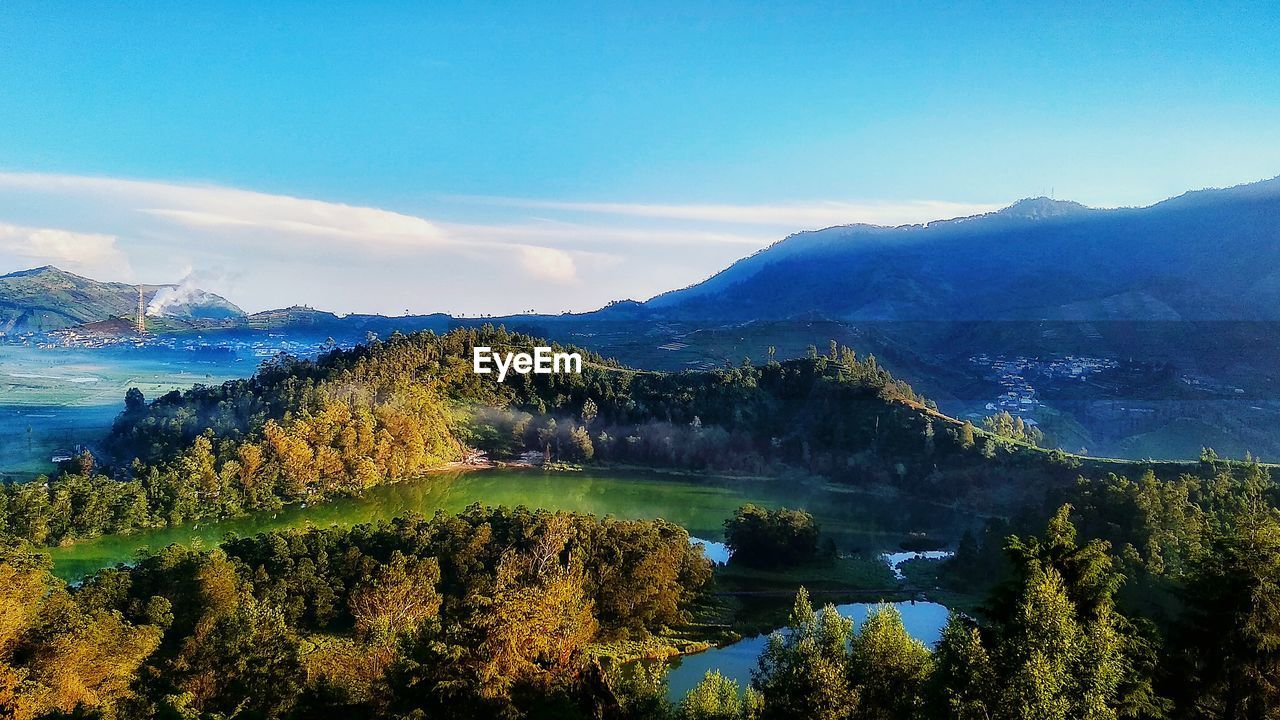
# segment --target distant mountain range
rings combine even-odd
[[[233,303],[215,294],[178,285],[132,285],[114,282],[102,282],[64,271],[52,266],[45,266],[0,276],[0,333],[46,332],[117,319],[135,320],[138,309],[138,291],[142,291],[143,303],[159,316],[176,322],[208,320],[219,321],[245,317],[245,313]]]
[[[715,323],[822,317],[839,321],[968,321],[981,320],[1050,321],[1280,320],[1280,178],[1230,188],[1195,191],[1143,208],[1099,209],[1044,197],[1023,200],[995,213],[892,228],[858,224],[797,233],[737,262],[699,284],[659,295],[643,303],[622,302],[579,317],[635,317]],[[47,266],[0,276],[0,331],[50,330],[136,314],[137,286],[99,282]],[[185,320],[242,320],[262,324],[328,325],[341,319],[330,313],[299,307],[269,311],[250,317],[225,298],[183,285],[142,285],[147,304],[161,303],[164,317]],[[352,316],[367,322],[382,316]]]
[[[851,225],[795,234],[733,265],[698,285],[660,295],[639,306],[619,306],[613,311],[650,313],[668,319],[712,321],[776,320],[817,315],[848,321],[917,320],[1280,320],[1280,182],[1279,178],[1229,189],[1194,191],[1144,208],[1094,209],[1072,202],[1042,198],[1022,200],[1001,211],[978,216],[898,227]]]
[[[364,333],[386,334],[398,329],[403,332],[422,329],[447,330],[451,319],[443,314],[389,317],[379,315],[353,314],[344,316],[304,306],[295,306],[249,314],[223,297],[187,284],[139,285],[98,281],[48,266],[0,275],[0,334],[46,333],[74,329],[86,334],[117,335],[132,333],[138,312],[138,289],[142,289],[146,329],[156,333],[219,330],[280,330],[362,337]]]

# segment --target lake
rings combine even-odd
[[[759,655],[766,647],[768,635],[763,634],[741,640],[727,646],[677,658],[671,662],[668,678],[668,698],[675,703],[700,682],[708,671],[717,670],[726,677],[737,681],[743,690],[750,683],[752,670],[756,667]],[[928,602],[898,602],[892,604],[901,614],[905,628],[911,636],[930,646],[938,642],[950,612],[944,605]],[[851,603],[835,606],[842,616],[853,619],[859,627],[876,603]]]
[[[723,540],[723,521],[744,503],[809,509],[842,551],[893,551],[909,532],[954,539],[973,521],[970,516],[949,508],[786,480],[709,478],[633,470],[588,470],[580,472],[545,472],[538,469],[503,469],[433,473],[418,479],[374,488],[361,496],[308,505],[289,506],[279,511],[82,541],[70,546],[50,549],[56,574],[70,581],[103,567],[131,560],[140,548],[155,550],[173,543],[216,545],[226,534],[249,535],[270,530],[306,526],[348,526],[391,518],[413,512],[429,515],[438,510],[456,512],[473,503],[568,510],[633,519],[664,518],[682,526],[695,536],[713,543]]]

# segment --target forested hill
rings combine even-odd
[[[3,531],[42,544],[112,532],[278,507],[285,502],[318,500],[417,475],[463,457],[469,447],[502,459],[534,450],[550,461],[620,463],[726,473],[817,476],[834,482],[957,501],[985,508],[1006,508],[1076,478],[1081,461],[940,416],[870,358],[837,346],[802,359],[706,371],[665,374],[630,370],[583,350],[582,374],[509,375],[504,383],[471,371],[472,348],[529,349],[546,341],[489,327],[399,336],[303,362],[283,356],[264,365],[252,378],[167,394],[149,403],[134,389],[104,444],[110,454],[98,463],[88,456],[53,481],[9,486],[4,495]]]

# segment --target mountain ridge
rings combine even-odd
[[[1265,271],[1280,265],[1280,178],[1230,188],[1192,191],[1142,208],[1100,209],[1048,198],[1028,198],[992,213],[904,226],[844,225],[793,234],[690,287],[659,294],[642,304],[644,309],[666,317],[708,321],[782,319],[816,311],[840,320],[1280,319],[1280,276]],[[1245,290],[1226,296],[1220,290],[1243,283]],[[1116,297],[1142,298],[1141,302],[1113,302]],[[1144,307],[1159,308],[1154,315],[1143,312]]]

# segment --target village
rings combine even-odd
[[[1032,377],[1038,380],[1078,380],[1083,382],[1090,376],[1119,366],[1118,362],[1112,359],[1067,355],[1060,358],[1044,359],[1022,356],[1007,358],[983,353],[969,358],[970,362],[987,370],[988,377],[998,383],[1003,392],[991,402],[986,403],[985,408],[989,413],[1006,412],[1030,425],[1038,424],[1034,413],[1044,405],[1038,398],[1036,388],[1028,378]]]

